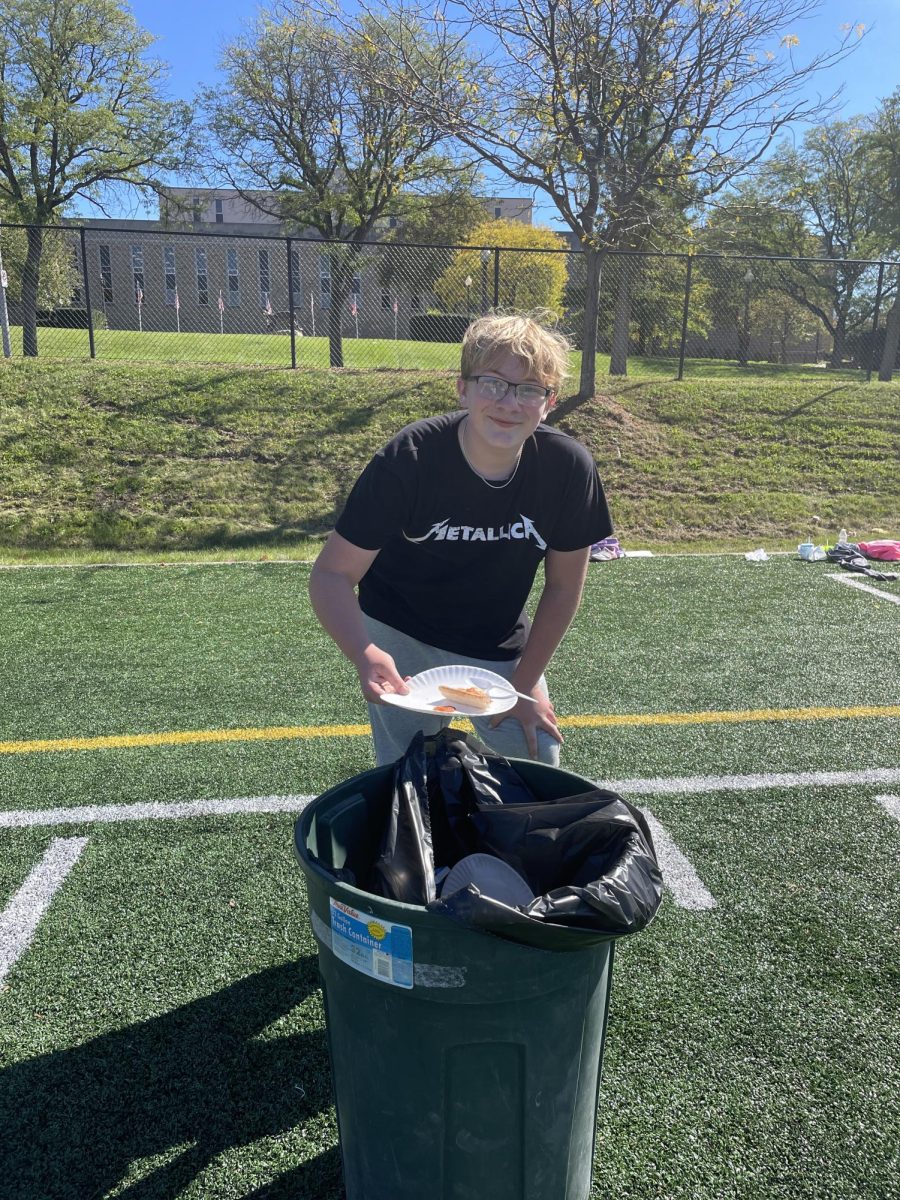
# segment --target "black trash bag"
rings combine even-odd
[[[449,727],[429,739],[419,732],[395,769],[391,813],[374,872],[372,890],[391,898],[424,905],[464,923],[514,940],[553,950],[571,949],[645,928],[661,903],[662,879],[646,820],[641,812],[613,792],[598,789],[572,797],[548,800],[537,798],[508,760],[487,750],[475,739]],[[528,883],[536,898],[527,906],[514,908],[481,894],[473,884],[444,898],[438,896],[433,867],[452,866],[463,857],[475,852],[493,854],[513,867]]]
[[[469,737],[461,731],[448,728],[424,741],[427,767],[428,797],[434,835],[434,860],[437,866],[451,866],[468,854],[486,851],[471,817],[478,812],[511,804],[536,803],[538,799],[507,760],[484,747],[475,737]],[[415,738],[409,749],[413,750],[417,743]]]
[[[472,885],[427,905],[432,909],[439,907],[456,919],[514,939],[550,949],[574,948],[608,937],[637,932],[651,921],[661,903],[662,879],[643,815],[614,793],[598,789],[576,797],[535,802],[477,814],[472,820],[482,832],[481,852],[493,853],[514,868],[528,883],[537,896],[528,906],[512,908],[481,894]]]
[[[434,860],[423,735],[420,730],[410,744],[404,757],[395,764],[392,791],[392,801],[389,818],[367,888],[372,893],[405,903],[427,904],[436,898]]]

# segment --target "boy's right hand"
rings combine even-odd
[[[367,701],[379,704],[384,693],[407,694],[409,689],[397,670],[393,658],[375,645],[369,645],[363,653],[361,659],[356,665],[360,680],[363,694]]]

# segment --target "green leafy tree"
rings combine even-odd
[[[403,291],[419,295],[432,292],[436,281],[446,270],[453,258],[453,247],[469,240],[472,231],[485,217],[484,201],[473,191],[475,182],[469,172],[450,178],[447,189],[432,195],[419,196],[408,192],[400,196],[391,213],[397,220],[397,225],[382,240],[388,245],[379,254],[379,275],[382,286],[396,295]]]
[[[680,343],[687,270],[686,257],[650,256],[642,260],[638,276],[631,289],[631,339],[640,356],[674,353]],[[709,332],[708,281],[698,274],[693,274],[687,325],[687,333],[704,336]]]
[[[72,235],[56,229],[49,236],[45,231],[36,304],[42,309],[51,309],[69,304],[75,293],[82,285],[81,271]],[[3,265],[8,277],[7,298],[20,305],[23,299],[23,282],[27,274],[25,269],[28,253],[27,229],[3,223],[0,227],[0,247],[2,251]]]
[[[484,222],[473,230],[469,240],[474,248],[458,249],[450,266],[435,284],[434,291],[445,311],[470,312],[484,310],[493,298],[493,265],[496,248],[500,247],[497,301],[500,308],[525,310],[548,309],[561,316],[567,275],[566,254],[558,252],[567,250],[566,241],[551,229],[510,220],[493,219]]]
[[[791,349],[799,343],[805,344],[814,342],[821,333],[821,324],[809,310],[798,304],[784,292],[768,290],[764,294],[751,301],[749,313],[749,325],[755,336],[768,342],[768,360],[786,365],[791,361]]]
[[[885,248],[875,184],[877,175],[867,117],[831,122],[808,131],[800,147],[782,146],[761,168],[756,179],[739,187],[710,222],[708,240],[737,253],[790,257],[794,261],[752,264],[757,287],[770,286],[786,295],[820,320],[832,340],[830,365],[837,366],[844,360],[847,335],[866,324],[872,317],[874,271],[866,261],[878,258]]]
[[[761,158],[783,127],[821,111],[821,102],[809,100],[811,76],[849,52],[854,31],[832,51],[799,63],[792,23],[819,7],[813,0],[720,0],[677,3],[667,0],[548,0],[439,0],[437,13],[409,18],[394,8],[380,19],[380,40],[392,48],[393,67],[414,75],[419,31],[427,23],[433,40],[456,65],[414,89],[393,89],[404,110],[436,122],[490,166],[542,194],[556,209],[585,252],[585,324],[580,393],[593,393],[601,267],[604,248],[645,249],[651,233],[672,206],[683,212],[721,189]]]
[[[890,248],[891,257],[896,258],[900,249],[900,88],[881,102],[872,121],[869,138],[874,165],[875,186],[878,204],[878,227]],[[885,326],[885,337],[879,369],[879,381],[891,381],[900,348],[900,269],[894,267],[889,274],[893,301],[888,309]]]
[[[442,192],[457,166],[440,148],[444,132],[432,121],[419,118],[382,85],[387,60],[379,32],[365,17],[344,24],[331,12],[305,0],[285,0],[259,15],[250,31],[227,46],[222,57],[225,87],[205,90],[202,97],[211,139],[211,156],[219,173],[252,203],[285,219],[302,231],[314,230],[331,244],[323,251],[330,259],[331,301],[327,316],[331,366],[343,366],[341,320],[359,258],[359,247],[371,238],[379,221],[408,193]],[[441,67],[427,41],[420,36],[411,70],[399,69],[392,82],[410,99],[420,77],[427,80]]]
[[[157,187],[163,172],[177,169],[185,159],[191,117],[188,105],[163,99],[164,65],[144,56],[154,39],[137,25],[128,9],[116,0],[20,0],[0,7],[0,200],[10,219],[29,225],[22,279],[23,354],[38,354],[36,314],[41,288],[40,277],[47,226],[57,225],[66,209],[78,196],[100,204],[110,184],[127,184],[143,191]]]

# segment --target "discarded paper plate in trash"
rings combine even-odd
[[[443,899],[471,884],[475,886],[482,895],[512,907],[528,905],[535,897],[525,879],[509,864],[490,854],[473,853],[458,861],[447,876],[440,892]]]

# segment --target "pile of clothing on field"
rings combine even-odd
[[[844,570],[865,575],[880,581],[889,582],[896,581],[899,576],[895,573],[879,571],[869,565],[870,561],[900,561],[900,540],[883,539],[869,542],[853,543],[843,540],[826,550],[825,556],[828,561],[835,563]]]

